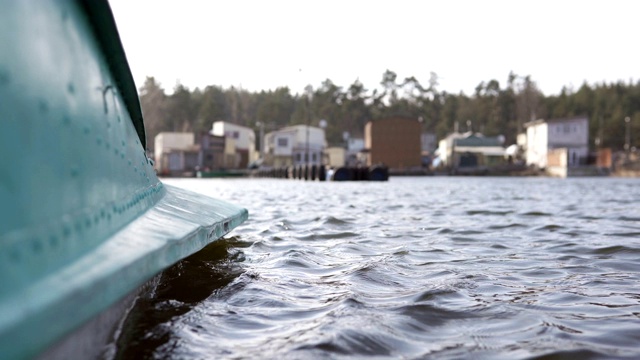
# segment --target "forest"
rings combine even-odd
[[[327,120],[326,137],[330,146],[344,145],[344,134],[354,137],[363,137],[365,122],[392,116],[410,117],[422,121],[424,132],[436,134],[437,139],[441,139],[458,127],[460,131],[471,130],[489,136],[504,135],[505,146],[515,143],[517,134],[523,131],[525,122],[538,119],[558,119],[586,115],[589,119],[589,146],[593,150],[599,147],[611,148],[615,151],[623,149],[628,125],[631,146],[637,146],[640,129],[640,81],[591,84],[583,83],[578,90],[565,86],[558,95],[545,96],[537,87],[531,76],[521,76],[510,72],[504,84],[494,79],[478,84],[472,94],[459,93],[455,94],[438,90],[438,74],[433,73],[424,85],[414,77],[400,79],[392,70],[386,70],[371,90],[358,80],[347,86],[337,85],[327,78],[317,88],[310,85],[298,93],[286,87],[268,91],[252,92],[236,87],[224,88],[214,85],[192,90],[178,83],[170,95],[154,77],[147,77],[143,86],[139,89],[141,105],[145,120],[149,149],[153,148],[153,138],[162,131],[201,132],[210,131],[213,122],[222,120],[254,128],[257,132],[261,123],[265,133],[288,125],[307,124],[317,126],[322,119]]]

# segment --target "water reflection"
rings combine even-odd
[[[158,356],[157,349],[162,349],[166,353],[176,340],[173,336],[174,324],[174,319],[190,311],[195,305],[220,291],[241,275],[243,270],[239,263],[244,260],[244,255],[241,250],[245,245],[235,237],[231,237],[214,242],[195,254],[187,258],[166,270],[161,274],[157,285],[154,290],[139,299],[129,315],[117,343],[118,351],[115,359],[131,359],[154,358]]]

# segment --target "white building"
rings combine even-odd
[[[464,168],[475,170],[483,169],[502,164],[505,159],[504,137],[501,135],[493,137],[487,137],[480,133],[466,132],[468,133],[452,133],[444,139],[440,141],[438,150],[439,156],[439,161],[444,165],[454,169],[461,170]]]
[[[349,138],[347,142],[347,146],[345,156],[345,161],[343,165],[350,166],[357,166],[358,164],[362,164],[366,162],[361,155],[365,147],[365,143],[364,138]]]
[[[187,169],[197,166],[199,148],[194,142],[194,133],[172,132],[161,132],[154,138],[154,146],[155,168],[159,174],[164,175],[181,172]]]
[[[362,151],[365,147],[365,143],[364,138],[349,138],[347,141],[347,151],[352,153],[356,153]]]
[[[258,159],[259,155],[255,148],[256,139],[254,130],[248,127],[222,121],[214,122],[210,134],[218,136],[223,136],[227,139],[233,139],[230,143],[234,143],[236,152],[240,155],[240,159],[238,167],[242,168],[246,168],[248,164]]]
[[[325,133],[324,129],[316,127],[304,125],[295,125],[265,134],[265,164],[268,165],[278,167],[294,165],[318,165],[322,164],[323,152],[326,146]]]
[[[446,166],[450,166],[452,161],[453,152],[454,144],[454,140],[464,138],[471,135],[471,133],[463,133],[453,132],[443,139],[439,141],[437,151],[441,164]]]
[[[558,149],[566,149],[567,157],[566,162],[567,166],[572,167],[585,162],[588,155],[589,122],[587,117],[578,117],[566,119],[538,120],[524,124],[526,129],[526,147],[525,154],[527,165],[534,165],[542,169],[547,167],[549,154]]]
[[[358,164],[362,164],[366,162],[362,157],[362,153],[365,148],[365,143],[363,138],[348,138],[345,144],[347,146],[329,147],[324,150],[325,160],[325,165],[328,165],[332,167],[353,166],[357,166]]]
[[[421,150],[423,154],[429,154],[433,153],[436,149],[438,144],[437,142],[436,135],[432,133],[422,133],[421,136]]]

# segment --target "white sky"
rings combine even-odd
[[[585,80],[589,83],[640,80],[640,50],[638,35],[640,31],[640,1],[487,0],[395,0],[387,1],[325,0],[321,1],[199,0],[110,0],[111,5],[136,83],[139,88],[147,76],[154,76],[168,92],[179,82],[191,89],[212,85],[241,87],[250,91],[266,90],[288,85],[292,92],[302,92],[307,83],[316,88],[327,78],[345,89],[358,78],[370,90],[377,88],[386,69],[396,72],[399,80],[413,75],[426,87],[432,70],[440,77],[438,89],[456,93],[462,90],[469,96],[481,81],[498,80],[504,89],[510,70],[519,75],[531,75],[545,95],[558,94],[563,86],[572,86],[577,90]]]

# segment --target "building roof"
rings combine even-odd
[[[578,120],[585,120],[589,121],[587,116],[576,116],[574,117],[564,118],[550,119],[544,120],[546,119],[540,119],[532,121],[527,122],[523,124],[524,128],[529,127],[545,123],[555,123],[570,122]]]
[[[250,127],[249,127],[242,125],[237,124],[232,122],[224,121],[214,121],[212,127],[216,124],[222,124],[223,127],[229,127],[239,129],[245,129],[251,131],[255,131]]]
[[[266,133],[265,136],[271,136],[275,134],[291,133],[295,133],[299,132],[304,131],[308,128],[311,131],[316,131],[320,132],[320,131],[324,132],[324,129],[323,129],[319,127],[302,124],[297,124],[299,125],[293,125],[285,127]]]
[[[287,131],[305,129],[308,127],[310,130],[314,129],[319,130],[323,130],[322,128],[315,126],[303,124],[299,124],[295,125],[291,125],[280,129],[280,131]]]
[[[462,138],[453,138],[453,144],[457,147],[455,148],[462,147],[501,147],[503,140],[499,137],[485,137],[479,134],[471,134],[467,136]]]

